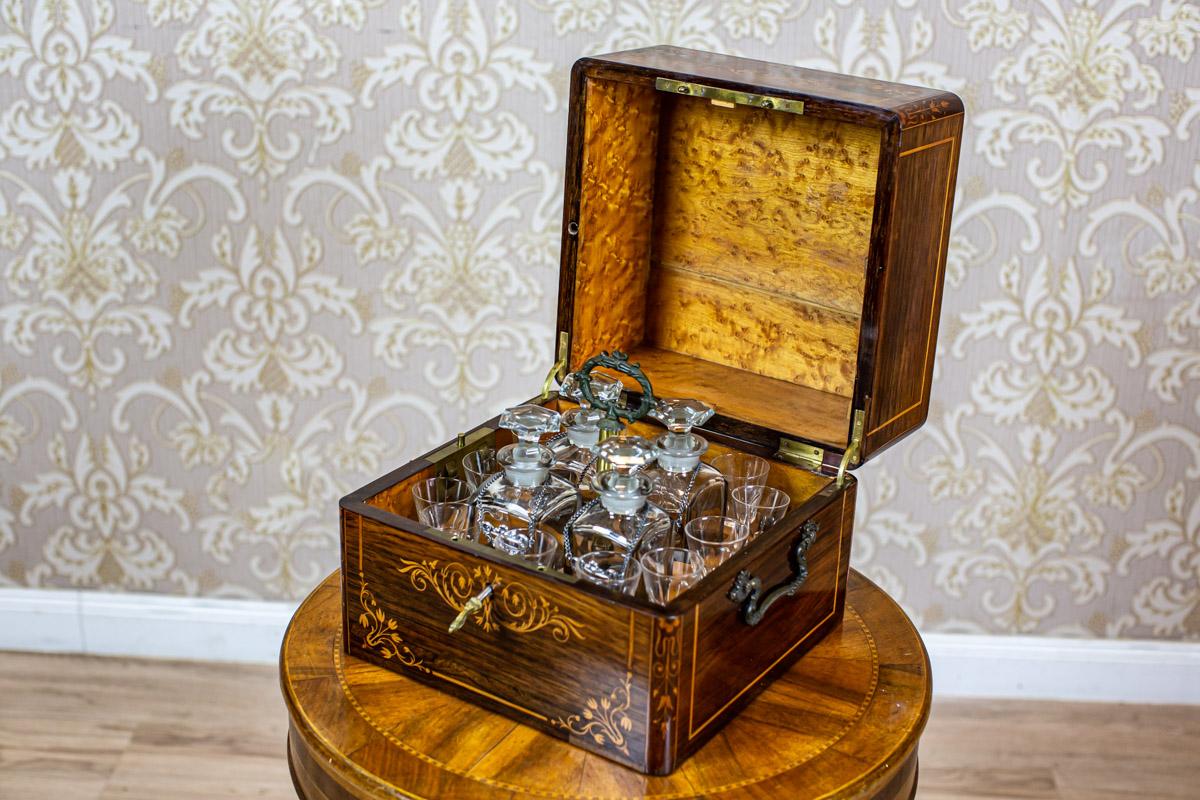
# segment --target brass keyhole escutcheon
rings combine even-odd
[[[496,584],[489,584],[477,594],[467,600],[460,612],[448,627],[448,633],[455,633],[463,627],[467,619],[472,615],[482,610],[484,604],[493,593]]]

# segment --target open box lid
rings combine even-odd
[[[927,412],[962,122],[962,103],[951,93],[671,47],[654,47],[579,60],[572,71],[558,315],[559,365],[575,370],[598,351],[620,349],[642,364],[658,396],[695,397],[714,405],[719,415],[704,428],[777,451],[780,456],[817,468],[859,463],[925,422]]]

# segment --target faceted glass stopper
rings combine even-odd
[[[562,419],[568,428],[580,431],[598,431],[601,421],[605,419],[606,414],[603,410],[595,408],[576,408],[564,413]]]
[[[588,377],[592,394],[597,403],[604,404],[612,404],[617,401],[623,388],[623,384],[618,380],[603,374],[593,372]],[[581,385],[582,381],[577,373],[570,373],[562,380],[560,392],[563,396],[582,405],[588,405],[588,400],[584,397]]]
[[[580,382],[576,373],[568,373],[561,381],[559,390],[559,394],[575,402],[582,402],[583,398],[580,386]]]
[[[638,436],[617,436],[606,439],[599,445],[596,452],[598,457],[609,463],[616,470],[626,472],[638,467],[644,466],[655,459],[655,451],[653,445],[645,438]]]
[[[659,400],[649,414],[667,426],[668,432],[657,438],[654,443],[658,465],[670,472],[684,472],[694,468],[709,445],[703,437],[690,433],[691,429],[709,420],[714,415],[714,409],[704,402],[693,399],[678,399],[664,398]]]
[[[508,409],[500,416],[499,426],[513,431],[522,442],[536,443],[543,434],[549,432],[559,432],[561,421],[560,413],[544,407],[535,405],[522,405]]]
[[[673,433],[688,433],[694,427],[701,425],[709,420],[715,412],[711,406],[699,400],[691,399],[676,399],[664,398],[657,401],[655,408],[650,411],[650,415],[662,423]]]

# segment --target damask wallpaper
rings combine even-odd
[[[861,470],[855,563],[905,604],[925,630],[1177,638],[1200,637],[1200,57],[1200,8],[1177,0],[904,0],[429,0],[2,0],[0,17],[0,584],[147,591],[228,597],[299,597],[336,563],[337,497],[536,388],[551,360],[569,64],[583,54],[666,43],[953,89],[968,106],[932,412],[924,430]]]

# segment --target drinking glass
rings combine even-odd
[[[457,479],[445,477],[436,477],[423,480],[414,485],[411,490],[418,518],[427,507],[434,503],[457,502],[469,500],[472,494],[470,487],[463,481]]]
[[[725,478],[729,493],[737,488],[745,486],[760,490],[766,486],[770,465],[765,459],[745,453],[731,452],[716,457],[710,462],[713,467],[720,471]],[[749,495],[757,502],[757,497],[752,490]]]
[[[643,579],[649,599],[656,604],[665,605],[699,580],[704,575],[704,563],[699,554],[685,548],[655,548],[642,555],[640,560],[643,572]]]
[[[694,519],[688,522],[685,527],[685,534],[689,548],[702,558],[706,574],[715,569],[741,548],[747,540],[749,531],[748,525],[734,517],[708,516]]]
[[[490,476],[500,472],[502,468],[497,461],[495,448],[479,448],[467,454],[462,460],[465,480],[473,491],[477,491],[480,485]]]
[[[636,558],[622,551],[592,551],[579,556],[575,561],[575,574],[588,581],[616,592],[633,595],[642,579],[643,568]]]
[[[486,543],[496,549],[531,563],[541,570],[555,566],[558,554],[559,544],[557,536],[548,529],[538,525],[531,532],[526,524],[519,527],[510,527],[504,526],[494,527]]]
[[[674,522],[658,526],[644,534],[643,538],[637,546],[637,555],[643,554],[653,549],[671,547],[678,545],[685,546],[684,542],[676,540],[681,539],[681,532],[677,528]]]
[[[555,566],[558,554],[559,544],[556,536],[543,528],[538,528],[530,539],[528,549],[520,556],[525,560],[535,565],[540,569],[547,569]]]
[[[759,488],[742,486],[734,488],[730,495],[735,516],[749,527],[750,539],[770,528],[780,521],[786,513],[790,504],[790,497],[783,491],[771,487]],[[755,493],[760,494],[756,502],[754,498]]]
[[[438,502],[430,503],[418,512],[418,518],[421,523],[437,529],[449,535],[455,541],[467,537],[470,530],[471,508],[469,501],[464,501]]]
[[[690,505],[688,512],[691,518],[706,516],[723,516],[727,514],[727,480],[718,480],[714,479],[696,493]]]

